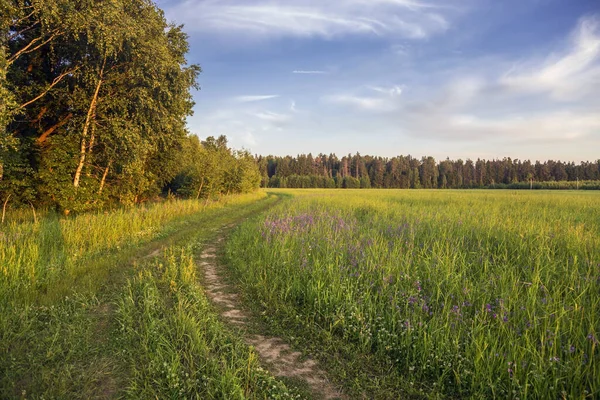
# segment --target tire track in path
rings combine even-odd
[[[217,250],[222,246],[224,239],[222,230],[217,240],[205,247],[199,262],[204,276],[204,286],[207,296],[218,308],[221,316],[226,322],[240,329],[247,344],[253,347],[273,375],[280,377],[292,378],[304,381],[316,398],[323,399],[348,399],[337,387],[329,381],[324,371],[320,369],[317,362],[312,359],[303,357],[302,353],[295,351],[282,339],[278,337],[244,333],[244,329],[255,317],[247,310],[242,307],[240,298],[234,287],[226,282],[221,273],[221,267],[217,261]],[[226,226],[225,230],[232,226]]]

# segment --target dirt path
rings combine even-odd
[[[319,367],[316,361],[303,357],[300,352],[293,351],[282,338],[252,334],[247,334],[243,337],[247,344],[253,346],[261,359],[275,376],[299,379],[305,382],[317,399],[347,399],[327,378],[326,375]],[[205,280],[205,289],[208,297],[219,309],[222,317],[229,323],[243,330],[244,326],[248,325],[253,318],[250,312],[242,308],[239,296],[231,285],[225,282],[221,275],[221,268],[218,264],[216,258],[217,248],[221,246],[224,238],[222,232],[213,245],[207,246],[202,254],[199,264],[203,271]]]

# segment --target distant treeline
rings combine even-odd
[[[190,90],[196,87],[200,66],[187,64],[188,39],[181,27],[167,23],[163,13],[151,0],[42,0],[14,1],[0,1],[0,202],[52,207],[64,210],[83,210],[100,208],[113,204],[131,204],[169,192],[182,196],[197,198],[250,190],[260,184],[254,158],[250,154],[229,149],[225,137],[211,138],[202,143],[186,131],[185,119],[192,113],[193,102]]]
[[[333,154],[328,155],[320,154],[315,157],[310,154],[293,157],[260,156],[256,157],[262,178],[261,183],[262,187],[280,188],[498,188],[521,189],[600,189],[600,161],[580,163],[554,161],[536,162],[516,160],[505,158],[501,160],[445,160],[438,162],[432,157],[414,158],[410,156],[400,156],[389,158],[362,156],[358,153],[340,158]]]

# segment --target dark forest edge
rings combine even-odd
[[[271,188],[341,188],[356,189],[361,188],[466,189],[475,188],[498,189],[525,189],[600,190],[600,161],[579,163],[555,161],[535,162],[506,158],[499,160],[445,160],[438,162],[432,157],[414,158],[410,156],[399,156],[390,158],[362,156],[358,153],[338,158],[335,154],[314,156],[302,154],[296,157],[256,156],[261,178],[261,186]]]

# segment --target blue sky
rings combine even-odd
[[[600,155],[600,0],[157,0],[169,21],[184,25],[190,39],[189,61],[201,65],[200,90],[195,93],[195,115],[187,120],[190,131],[202,137],[225,134],[233,147],[243,147],[257,154],[294,155],[301,153],[356,153],[389,156],[410,154],[416,157],[431,155],[437,159],[480,158],[558,159],[570,161],[597,160]]]

